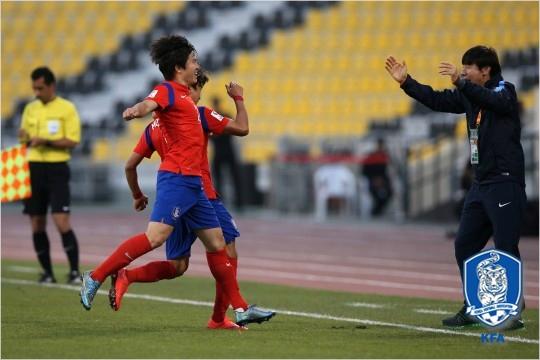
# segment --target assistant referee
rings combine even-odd
[[[68,257],[70,269],[66,279],[69,284],[80,284],[78,243],[70,223],[70,191],[69,187],[70,171],[68,164],[71,149],[75,147],[80,141],[80,120],[74,104],[56,95],[56,83],[54,73],[48,67],[38,67],[31,74],[32,86],[36,99],[27,104],[23,111],[21,127],[19,131],[19,139],[29,147],[28,154],[30,172],[32,197],[24,201],[24,213],[30,216],[33,236],[33,244],[43,271],[38,279],[39,283],[56,283],[51,263],[49,239],[46,230],[46,215],[50,204],[52,217],[62,239],[63,247]]]

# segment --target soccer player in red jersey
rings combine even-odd
[[[207,251],[207,259],[211,272],[216,280],[222,287],[232,305],[235,312],[235,321],[240,327],[248,323],[268,320],[276,314],[248,305],[240,293],[234,270],[225,250],[225,241],[214,209],[203,192],[200,167],[204,150],[204,136],[198,109],[191,98],[188,86],[197,82],[197,74],[199,67],[195,50],[192,44],[184,37],[174,35],[161,38],[152,44],[151,55],[153,62],[157,64],[166,81],[159,85],[142,101],[124,111],[123,116],[125,120],[143,117],[155,110],[165,131],[168,142],[168,149],[162,162],[158,174],[156,199],[146,232],[135,236],[125,241],[106,259],[95,270],[85,272],[82,277],[83,282],[80,293],[81,301],[85,309],[90,310],[94,296],[106,277],[116,273],[137,258],[157,247],[161,246],[181,224],[186,224],[202,241]]]
[[[132,282],[152,282],[170,278],[180,276],[186,271],[189,264],[190,249],[196,238],[195,234],[185,227],[181,227],[182,231],[175,231],[166,242],[166,251],[167,261],[155,261],[133,269],[123,269],[118,272],[118,278],[114,277],[113,284],[109,292],[109,298],[112,309],[119,310],[123,296]],[[168,146],[168,141],[158,119],[146,127],[129,159],[126,164],[126,177],[134,199],[134,209],[141,212],[146,206],[148,199],[142,192],[139,186],[137,178],[137,167],[145,157],[150,158],[155,151],[163,159]],[[228,95],[236,102],[237,114],[234,121],[219,114],[212,109],[202,106],[198,106],[205,136],[205,144],[207,145],[209,135],[218,135],[224,133],[239,136],[244,136],[248,134],[249,130],[247,110],[243,102],[243,90],[241,86],[232,82],[226,86]],[[236,273],[237,267],[237,254],[235,246],[235,239],[240,235],[230,214],[221,202],[212,182],[207,156],[203,156],[203,163],[201,163],[203,187],[206,194],[215,210],[225,237],[227,254]],[[213,315],[208,324],[208,328],[215,329],[234,329],[240,327],[225,316],[230,303],[220,284],[216,282],[216,295]],[[197,84],[191,87],[191,96],[195,103],[199,102],[201,90],[208,80],[205,73],[199,70]],[[177,272],[172,271],[173,267]]]

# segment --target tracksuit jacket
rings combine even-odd
[[[482,111],[481,121],[478,130],[479,165],[473,165],[475,172],[475,183],[485,184],[509,181],[518,182],[523,188],[525,184],[524,175],[524,155],[520,141],[521,127],[519,115],[519,107],[514,85],[504,80],[499,73],[489,80],[483,87],[464,79],[459,80],[455,89],[451,90],[435,91],[429,86],[421,84],[408,75],[401,87],[406,93],[429,108],[435,111],[460,114],[465,113],[467,120],[469,137],[471,128],[475,128],[478,112]]]

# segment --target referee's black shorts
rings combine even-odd
[[[29,162],[30,175],[32,195],[31,198],[24,200],[24,206],[23,213],[30,215],[46,215],[50,203],[52,213],[70,213],[70,191],[69,186],[70,174],[70,170],[67,162]]]

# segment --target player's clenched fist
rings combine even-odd
[[[124,120],[128,121],[133,119],[137,117],[137,111],[135,107],[130,107],[132,108],[128,108],[123,112],[123,116]]]
[[[238,96],[242,97],[243,95],[243,87],[238,84],[234,82],[230,82],[229,84],[225,84],[226,90],[229,96],[233,98],[236,96]]]
[[[133,200],[133,206],[136,211],[141,211],[145,209],[147,207],[148,203],[148,198],[147,196],[143,194],[142,196],[138,198]]]

